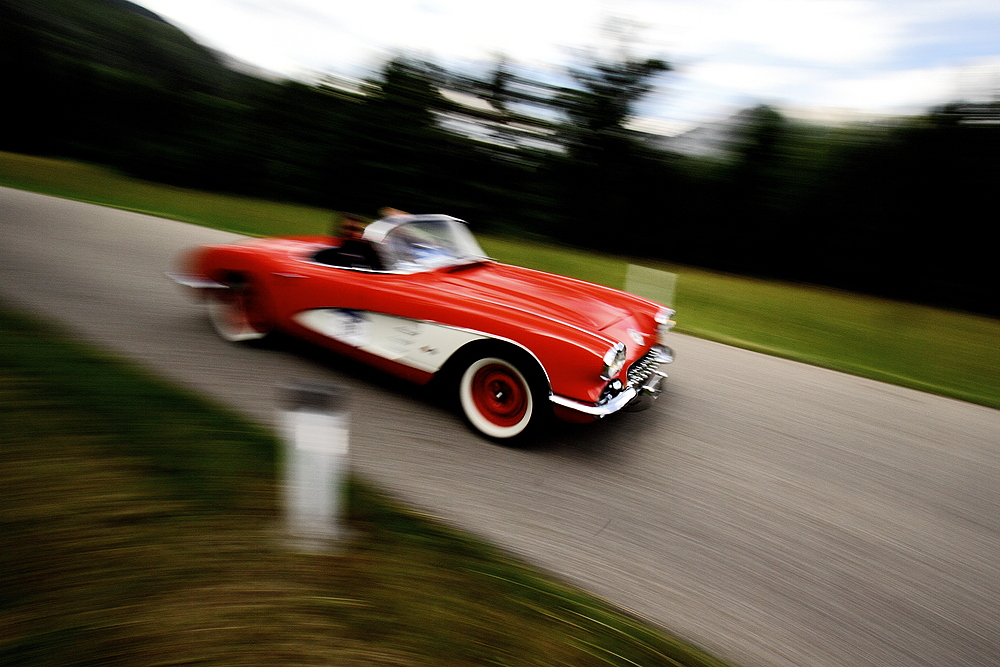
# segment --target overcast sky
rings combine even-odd
[[[249,63],[285,76],[308,79],[324,73],[366,77],[389,53],[409,52],[448,66],[470,67],[500,55],[534,70],[559,69],[588,50],[608,56],[625,45],[633,57],[662,57],[675,67],[642,110],[646,115],[670,123],[709,121],[758,102],[800,107],[849,109],[869,113],[913,113],[956,98],[1000,99],[1000,0],[506,0],[490,2],[462,0],[136,0],[204,43]]]

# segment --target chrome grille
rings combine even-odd
[[[646,354],[631,365],[627,374],[628,386],[634,386],[639,385],[643,383],[655,372],[662,360],[659,346],[654,346]]]

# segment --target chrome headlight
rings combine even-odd
[[[666,334],[674,327],[676,323],[672,318],[675,312],[672,308],[661,308],[654,317],[657,327],[658,342],[665,345]]]
[[[626,347],[624,343],[618,342],[607,351],[603,358],[604,366],[600,377],[605,380],[610,380],[616,376],[622,369],[626,360]]]

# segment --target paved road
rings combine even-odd
[[[667,394],[648,412],[614,417],[591,427],[567,427],[534,451],[516,451],[481,441],[464,429],[457,417],[425,401],[419,390],[351,365],[290,351],[243,348],[216,340],[198,308],[163,277],[180,249],[233,235],[170,221],[0,188],[0,295],[64,322],[82,336],[123,353],[264,423],[275,419],[275,382],[293,378],[336,379],[352,390],[352,465],[406,500],[489,539],[746,667],[765,666],[985,666],[1000,664],[1000,412],[679,335]]]

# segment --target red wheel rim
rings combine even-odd
[[[210,295],[208,306],[210,321],[219,335],[226,340],[234,342],[260,339],[270,331],[271,326],[261,311],[256,295],[249,291],[244,285],[224,290],[219,290]]]
[[[516,425],[524,419],[528,408],[528,391],[518,376],[508,367],[498,364],[489,364],[476,371],[471,383],[471,394],[476,407],[484,417],[497,426],[508,427]]]
[[[250,289],[246,287],[238,297],[238,306],[246,323],[255,331],[267,331],[267,324],[261,310],[258,295]]]
[[[230,292],[223,297],[226,304],[225,315],[227,324],[235,330],[245,329],[249,325],[249,321],[246,295],[239,292]]]
[[[234,330],[245,329],[260,332],[268,330],[265,318],[261,315],[256,296],[249,288],[245,286],[236,291],[231,290],[223,297],[227,306],[226,311],[227,322]]]

